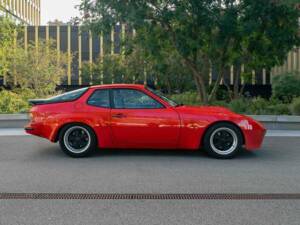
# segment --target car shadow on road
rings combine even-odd
[[[97,149],[89,158],[103,158],[110,157],[108,158],[121,157],[160,157],[177,157],[206,158],[211,158],[204,152],[203,148],[197,151],[182,150],[174,149],[163,150],[149,149]],[[58,146],[52,146],[54,145],[45,147],[39,151],[35,152],[39,157],[46,158],[64,158],[69,157],[62,152]],[[261,157],[255,153],[257,152],[251,152],[246,150],[242,150],[236,157],[238,159],[249,159]]]
[[[186,157],[207,158],[211,158],[205,153],[203,149],[201,149],[197,151],[181,150],[175,149],[164,150],[144,149],[106,149],[104,150],[100,150],[95,152],[91,157],[118,157],[123,156],[138,157],[142,156],[145,157],[153,157],[151,156],[160,157]],[[256,158],[257,156],[254,152],[250,152],[245,150],[242,150],[237,156],[236,158],[244,158],[242,159]]]

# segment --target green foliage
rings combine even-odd
[[[174,94],[170,96],[171,99],[178,103],[188,105],[199,105],[201,103],[199,97],[196,92],[184,92],[186,93],[178,94]]]
[[[182,64],[184,68],[192,74],[200,97],[206,104],[208,100],[208,87],[206,83],[209,72],[208,68],[212,66],[219,72],[220,78],[225,68],[235,63],[248,64],[251,69],[268,68],[282,64],[291,49],[299,45],[300,39],[298,35],[299,23],[298,25],[299,11],[293,5],[284,3],[283,1],[263,0],[210,0],[156,1],[148,0],[144,1],[94,0],[82,0],[80,8],[85,15],[90,15],[89,19],[84,21],[95,33],[106,32],[110,31],[111,27],[120,22],[125,23],[137,31],[135,41],[140,43],[134,47],[141,48],[144,53],[144,61],[148,62],[149,58],[154,58],[158,61],[164,58],[165,53],[173,54],[174,50],[180,59],[171,63]],[[215,92],[220,84],[216,82],[210,97],[214,99]]]
[[[37,96],[34,90],[27,88],[22,88],[24,89],[18,88],[14,89],[13,90],[14,94],[15,93],[21,98],[25,101],[27,102],[30,99],[34,99],[38,97],[43,97],[41,96]]]
[[[283,74],[275,76],[273,79],[272,86],[273,94],[273,98],[279,99],[285,102],[290,103],[294,97],[299,97],[300,95],[300,74],[298,73],[286,73],[288,74]]]
[[[274,99],[267,100],[260,97],[255,98],[242,98],[230,101],[218,100],[210,103],[211,106],[220,106],[228,108],[237,113],[243,114],[256,115],[290,115],[291,113],[289,104],[284,104],[278,100]],[[186,105],[201,105],[199,98],[195,92],[184,92],[186,93],[172,95],[169,97],[179,103],[182,103]]]
[[[290,115],[291,113],[288,104],[284,104],[277,100],[271,99],[272,100],[267,100],[260,97],[256,97],[258,98],[249,99],[243,98],[231,101],[229,104],[229,108],[233,111],[237,113],[245,114],[258,115]]]
[[[55,93],[56,86],[60,83],[63,77],[66,73],[67,57],[66,53],[60,53],[59,61],[57,58],[57,51],[53,42],[46,43],[41,41],[38,45],[38,49],[33,43],[28,44],[28,49],[26,50],[21,46],[19,46],[15,49],[13,54],[10,59],[9,72],[7,78],[7,84],[14,88],[18,87],[22,89],[29,89],[33,90],[36,95],[40,97],[47,96]]]
[[[30,106],[29,106],[28,102],[21,97],[21,96],[17,94],[12,91],[2,90],[0,90],[0,113],[16,113],[27,112]]]
[[[291,110],[294,116],[295,115],[300,115],[300,98],[298,98],[300,97],[296,98],[292,101],[291,106]]]
[[[268,113],[266,114],[273,115],[291,115],[291,111],[289,105],[290,104],[279,103],[274,105],[269,105],[268,108]]]
[[[229,108],[233,111],[237,113],[247,113],[249,108],[249,101],[244,100],[246,99],[241,98],[240,99],[232,100],[228,105]]]
[[[84,62],[82,68],[82,78],[83,84],[101,84],[101,75],[103,75],[103,83],[111,83],[113,78],[115,83],[130,83],[134,82],[139,83],[144,83],[145,75],[146,74],[148,82],[153,83],[157,82],[158,86],[162,89],[167,91],[170,94],[173,90],[182,92],[194,89],[193,83],[191,81],[191,74],[177,61],[180,61],[178,54],[173,51],[172,54],[167,54],[171,52],[165,52],[164,56],[159,61],[158,58],[146,56],[146,54],[141,48],[135,47],[129,54],[119,55],[121,54],[111,55],[105,55],[101,58],[97,59],[95,63],[91,64],[88,62]],[[144,61],[146,57],[148,61]],[[136,45],[134,42],[132,45]]]
[[[9,18],[4,17],[0,17],[0,75],[7,73],[9,64],[8,58],[12,54],[14,35],[14,31],[16,28],[13,22],[8,19]]]

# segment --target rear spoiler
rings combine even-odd
[[[57,99],[59,100],[49,99],[29,99],[28,102],[32,105],[40,105],[51,104],[58,103],[71,102],[75,100],[61,100]]]
[[[32,105],[38,105],[49,104],[50,103],[49,100],[43,99],[29,99],[28,102]]]

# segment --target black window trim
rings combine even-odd
[[[30,99],[28,100],[30,104],[35,105],[39,105],[54,104],[63,103],[74,102],[81,98],[82,96],[88,92],[89,88],[90,87],[85,87],[86,89],[77,97],[73,99],[69,100],[52,100],[50,99],[58,96],[60,96],[59,95],[51,97],[52,98],[44,99]],[[82,89],[84,89],[85,88],[82,88],[73,90],[74,91]],[[69,92],[62,93],[65,94],[72,91],[67,91]],[[61,93],[60,95],[62,95]]]
[[[166,107],[165,105],[158,101],[154,98],[143,91],[138,89],[132,88],[121,88],[117,87],[119,88],[111,88],[110,91],[110,96],[111,108],[114,109],[119,109],[134,110],[141,109],[146,110],[161,109],[165,109]],[[114,99],[114,95],[113,90],[132,90],[140,92],[146,95],[150,98],[152,99],[160,105],[163,107],[159,108],[115,108]]]
[[[91,93],[86,102],[86,104],[92,107],[94,107],[106,109],[110,109],[112,108],[111,93],[111,89],[105,88],[98,88],[100,89],[96,89]],[[94,92],[100,91],[102,90],[103,92],[103,90],[108,91],[109,101],[109,107],[99,106],[94,105],[90,104],[89,103],[90,98],[96,93]]]

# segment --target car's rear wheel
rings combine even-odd
[[[229,123],[218,123],[208,128],[208,129],[205,134],[203,142],[203,146],[206,152],[211,156],[216,158],[227,159],[232,158],[241,150],[243,143],[243,136],[240,130],[235,126]]]
[[[89,155],[95,150],[96,146],[96,137],[93,131],[90,127],[84,125],[78,124],[72,124],[64,127],[61,131],[59,137],[59,142],[60,146],[63,151],[63,152],[72,157],[84,157]]]

